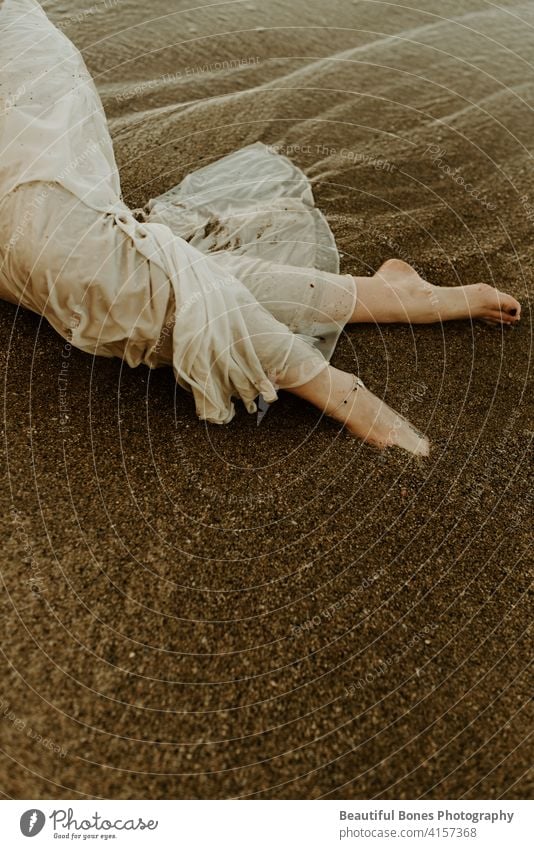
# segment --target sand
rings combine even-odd
[[[311,408],[285,395],[260,424],[243,410],[227,428],[198,423],[188,394],[176,389],[170,370],[152,372],[66,350],[63,341],[37,317],[0,305],[4,455],[1,631],[3,660],[0,710],[1,788],[7,798],[525,798],[533,793],[527,737],[532,720],[529,682],[530,564],[531,318],[529,289],[533,266],[534,188],[532,133],[534,8],[531,3],[417,0],[405,5],[379,2],[226,2],[211,7],[177,1],[54,2],[44,6],[82,50],[109,115],[126,200],[136,207],[179,181],[188,171],[255,140],[275,145],[306,170],[343,252],[343,271],[366,275],[392,254],[414,263],[432,282],[455,285],[488,281],[508,290],[524,304],[521,326],[505,332],[480,325],[349,327],[335,354],[334,365],[352,371],[430,436],[435,449],[427,462],[396,452],[380,455],[346,436]]]

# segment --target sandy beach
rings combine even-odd
[[[119,360],[96,359],[72,349],[37,316],[0,303],[3,433],[0,743],[0,789],[7,798],[247,798],[520,799],[532,796],[530,656],[532,475],[531,284],[534,265],[533,68],[534,3],[511,0],[414,0],[409,4],[356,0],[199,3],[123,0],[51,0],[42,6],[82,51],[108,115],[126,202],[138,208],[197,168],[258,139],[290,157],[306,172],[342,250],[343,273],[370,274],[392,255],[407,260],[432,282],[450,286],[489,281],[522,302],[522,323],[514,329],[467,323],[347,327],[333,359],[334,366],[359,373],[369,388],[429,435],[434,448],[428,461],[395,451],[381,454],[352,439],[306,404],[283,393],[260,424],[242,408],[228,427],[198,422],[190,395],[176,386],[171,369],[130,369]]]

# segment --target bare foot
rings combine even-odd
[[[357,305],[352,320],[356,322],[373,321],[379,323],[432,323],[455,319],[481,319],[495,324],[514,325],[520,321],[521,307],[517,300],[487,284],[478,284],[454,287],[434,286],[423,279],[416,270],[402,260],[392,259],[385,262],[372,278],[357,278],[358,296]]]
[[[397,446],[417,456],[428,456],[430,451],[429,441],[426,437],[416,431],[409,422],[374,395],[364,385],[359,385],[351,392],[345,394],[345,400],[338,404],[329,415],[344,425],[351,434],[376,447],[383,448]]]
[[[287,387],[289,391],[309,401],[330,417],[344,425],[351,434],[374,446],[381,448],[397,446],[417,456],[429,456],[429,441],[403,418],[370,392],[355,376],[328,365],[308,383],[292,387]]]

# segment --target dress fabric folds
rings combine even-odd
[[[294,387],[313,378],[327,365],[346,321],[353,312],[356,295],[353,277],[339,275],[339,256],[331,230],[315,204],[308,179],[292,162],[259,142],[197,169],[171,190],[149,202],[143,213],[134,213],[123,203],[113,148],[101,101],[79,51],[48,19],[37,0],[5,0],[0,7],[0,297],[34,310],[75,346],[92,354],[121,357],[130,365],[172,365],[178,383],[193,393],[199,418],[226,424],[235,414],[234,399],[240,398],[252,413],[260,393],[268,403],[276,400],[278,386]],[[331,320],[333,301],[338,320]]]

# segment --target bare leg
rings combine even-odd
[[[344,425],[349,432],[370,444],[382,448],[397,446],[415,455],[429,456],[429,440],[420,434],[402,417],[364,387],[358,387],[353,392],[354,380],[352,375],[329,366],[324,369],[312,380],[298,387],[293,387],[287,390],[312,403],[321,410]]]
[[[357,304],[351,322],[398,323],[430,323],[456,319],[483,319],[492,323],[510,325],[516,324],[520,320],[521,306],[517,300],[487,284],[478,284],[454,287],[434,286],[426,281],[409,265],[402,260],[392,259],[383,264],[373,277],[355,277],[358,294]]]
[[[400,260],[388,260],[372,278],[353,278],[357,289],[356,305],[350,321],[355,322],[386,322],[431,323],[454,319],[482,319],[498,324],[515,324],[520,320],[521,306],[515,299],[485,284],[457,287],[444,287],[434,286],[423,279],[411,266]],[[288,384],[285,389],[305,399],[345,426],[350,433],[373,445],[380,447],[397,446],[415,455],[429,456],[429,440],[411,426],[409,422],[390,408],[363,386],[354,387],[354,376],[327,365],[313,380],[296,387]],[[347,321],[345,308],[337,290],[341,288],[335,285],[331,298],[327,297],[323,307],[324,314],[336,321]],[[284,389],[284,381],[280,380],[279,385]]]

